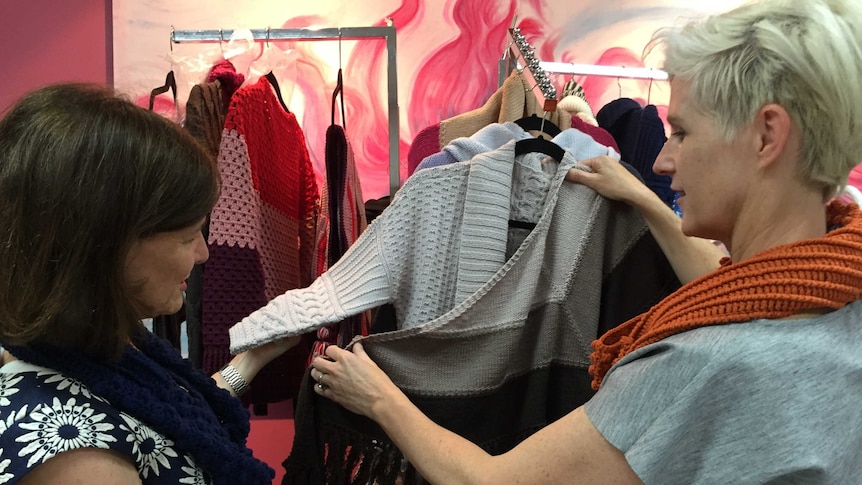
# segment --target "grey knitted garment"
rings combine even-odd
[[[546,201],[554,172],[559,177],[578,160],[616,153],[576,130],[566,130],[565,143],[567,154],[560,166],[541,154],[514,155],[514,140],[493,151],[477,155],[471,160],[416,172],[397,193],[392,203],[363,233],[338,262],[306,288],[290,290],[230,328],[231,352],[236,353],[278,338],[302,334],[386,303],[393,303],[400,329],[415,327],[436,319],[467,299],[494,276],[520,242],[509,238],[508,220],[514,216],[525,222],[536,222],[547,206]],[[637,229],[645,229],[641,221]]]
[[[650,295],[648,305],[655,303],[674,288],[648,284],[660,257],[638,249],[649,234],[641,216],[627,205],[606,200],[585,186],[563,182],[566,171],[576,163],[570,150],[549,180],[536,226],[507,260],[481,283],[464,279],[460,272],[472,273],[473,267],[457,266],[459,278],[439,277],[439,282],[453,282],[452,295],[461,287],[470,294],[439,315],[422,323],[360,339],[369,355],[428,417],[442,426],[470,440],[492,454],[503,453],[540,428],[580,406],[592,396],[588,371],[591,342],[596,338],[607,306],[621,306],[620,299],[636,300],[640,293]],[[285,463],[287,484],[332,483],[425,483],[378,426],[313,393],[307,379],[300,394],[296,412],[296,433],[291,455]],[[497,258],[504,242],[487,237],[472,244],[472,234],[461,229],[462,247],[480,248]],[[619,267],[636,266],[639,278],[626,277],[617,287],[610,283]],[[445,189],[443,179],[418,178],[429,190],[424,197]],[[414,173],[414,177],[426,173],[446,174],[448,166]],[[437,222],[441,231],[450,226],[450,217]],[[484,221],[494,221],[497,213],[483,213]],[[435,266],[439,263],[415,260],[415,264]],[[508,144],[500,152],[514,158]],[[423,296],[423,288],[415,287],[413,293]],[[422,187],[404,187],[408,194]],[[462,225],[466,228],[469,215],[465,212]],[[408,247],[418,242],[407,240],[401,245]],[[442,266],[441,276],[454,268]],[[603,300],[612,293],[610,305]],[[433,217],[420,223],[432,224]]]

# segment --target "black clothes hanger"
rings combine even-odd
[[[540,136],[536,138],[530,138],[517,141],[515,145],[515,155],[522,155],[528,153],[542,153],[552,157],[558,162],[562,162],[565,153],[564,149],[555,143]]]
[[[156,88],[151,91],[149,99],[149,110],[153,111],[155,97],[168,91],[171,89],[175,106],[177,103],[177,86],[174,71],[172,70],[168,72],[164,85]]]
[[[553,157],[557,162],[561,162],[565,154],[565,150],[557,144],[541,136],[537,137],[520,140],[515,143],[515,156],[531,153],[541,153]],[[513,220],[508,220],[508,226],[512,228],[533,229],[536,225],[535,223]],[[545,132],[550,122],[545,119]],[[542,118],[534,116],[541,123]],[[543,129],[537,126],[538,131]]]
[[[336,98],[341,94],[341,117],[342,125],[346,130],[346,121],[344,104],[343,93],[344,86],[343,85],[343,73],[340,67],[337,73],[337,83],[332,95],[331,118],[331,124],[335,124],[336,102]]]
[[[526,131],[540,131],[545,133],[552,137],[553,137],[561,133],[561,129],[554,123],[535,114],[533,114],[516,120],[513,122]]]
[[[271,71],[264,76],[269,82],[274,89],[278,100],[281,105],[286,112],[290,113],[290,111],[286,105],[283,99],[278,81],[272,71]]]
[[[344,103],[342,70],[339,68],[337,75],[337,83],[332,95],[331,114],[331,126],[327,129],[326,138],[326,175],[328,190],[329,231],[328,248],[328,264],[332,266],[346,251],[348,247],[347,238],[341,223],[342,198],[345,189],[346,181],[346,172],[347,146],[343,128],[337,126],[335,117],[337,99],[340,93],[342,122],[342,126],[346,126]]]

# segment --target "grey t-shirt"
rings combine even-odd
[[[817,318],[790,320],[762,320],[701,328],[673,336],[640,349],[622,359],[609,372],[597,394],[584,406],[588,417],[607,440],[624,453],[631,467],[646,484],[842,484],[862,484],[862,300]]]

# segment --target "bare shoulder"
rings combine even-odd
[[[90,483],[98,483],[102,485],[140,485],[141,481],[135,468],[131,461],[115,451],[95,448],[81,448],[61,453],[49,459],[32,470],[17,483],[21,485],[27,485],[51,483],[57,485],[74,485]]]

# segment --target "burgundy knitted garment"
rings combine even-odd
[[[303,133],[294,115],[283,110],[266,78],[260,78],[257,83],[240,88],[233,96],[227,115],[218,158],[222,186],[220,198],[211,214],[208,242],[210,257],[206,264],[203,286],[203,369],[209,373],[214,372],[230,360],[228,328],[287,290],[307,286],[316,277],[312,256],[319,205],[319,193]],[[295,347],[265,367],[256,377],[248,394],[243,396],[244,402],[258,404],[281,401],[292,397],[297,391],[308,354],[308,344]]]

